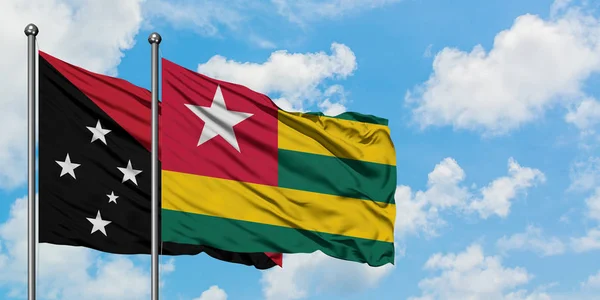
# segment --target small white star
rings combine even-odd
[[[91,143],[92,143],[96,140],[100,140],[106,145],[107,143],[105,137],[105,135],[111,132],[111,130],[103,129],[101,125],[99,119],[95,127],[89,127],[88,125],[87,129],[91,131],[93,135],[92,138]]]
[[[107,195],[109,199],[109,203],[112,202],[114,202],[116,205],[117,201],[116,200],[119,196],[114,195],[114,191],[109,195]]]
[[[122,183],[126,182],[127,180],[131,180],[136,186],[137,184],[136,177],[134,177],[143,171],[133,169],[131,162],[129,159],[127,167],[125,168],[118,167],[119,171],[123,172],[123,178]]]
[[[93,224],[93,229],[92,227],[91,234],[92,234],[97,231],[101,231],[106,237],[107,235],[105,227],[106,226],[112,222],[112,221],[103,220],[101,216],[100,211],[98,211],[96,217],[94,218],[86,218],[89,222]]]
[[[81,165],[79,164],[73,163],[71,162],[69,154],[67,153],[65,161],[56,161],[57,164],[62,168],[61,172],[60,177],[64,176],[66,174],[70,174],[75,180],[76,178],[74,170],[75,169]]]
[[[243,121],[252,116],[254,114],[243,112],[234,111],[226,109],[225,100],[219,85],[217,88],[210,107],[200,106],[185,104],[187,108],[191,110],[195,114],[205,123],[200,137],[197,146],[199,146],[217,136],[220,136],[239,152],[241,152],[233,127]]]

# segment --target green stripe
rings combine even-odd
[[[367,263],[372,266],[380,266],[390,263],[394,264],[394,244],[391,243],[322,233],[236,220],[162,209],[161,217],[162,221],[162,241],[186,244],[211,246],[218,249],[235,252],[265,252],[288,253],[311,253],[318,250],[330,256],[345,260]]]
[[[279,149],[278,154],[279,167],[278,172],[278,186],[280,187],[341,196],[351,198],[363,199],[387,203],[395,203],[394,196],[396,185],[396,166],[340,158],[287,150]]]
[[[345,112],[336,116],[327,116],[331,118],[341,119],[353,121],[368,123],[381,125],[388,126],[388,121],[387,119],[371,115],[368,115],[355,112]],[[303,115],[325,116],[322,112],[307,112]]]

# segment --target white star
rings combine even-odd
[[[93,229],[92,227],[91,234],[92,234],[97,231],[101,231],[106,237],[107,235],[105,227],[106,226],[112,222],[112,221],[103,220],[101,216],[100,211],[98,211],[96,217],[94,218],[86,218],[89,222],[93,224]]]
[[[74,169],[80,166],[80,164],[72,163],[70,159],[69,154],[67,153],[65,161],[56,161],[57,164],[62,168],[61,172],[60,177],[64,176],[66,174],[70,174],[75,180],[76,178],[74,170]]]
[[[118,196],[114,195],[114,191],[113,193],[112,191],[110,195],[107,195],[109,199],[109,203],[112,202],[117,203],[116,199],[120,196]]]
[[[127,180],[131,180],[133,183],[137,185],[136,177],[134,177],[143,171],[139,170],[136,170],[132,168],[131,162],[129,159],[127,167],[125,168],[118,167],[119,171],[123,172],[123,178],[122,183],[126,182]]]
[[[94,141],[99,139],[100,140],[105,144],[107,144],[105,137],[105,135],[111,132],[111,130],[103,129],[101,125],[99,119],[95,127],[86,127],[87,129],[91,131],[93,135],[92,138],[91,142],[95,142]]]
[[[219,85],[214,96],[213,101],[210,107],[190,105],[186,103],[186,107],[189,109],[204,121],[204,127],[198,142],[197,147],[204,143],[217,136],[220,136],[239,152],[240,150],[233,127],[253,115],[254,114],[249,113],[227,110],[224,98]]]

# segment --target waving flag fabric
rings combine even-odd
[[[150,200],[150,92],[121,79],[94,73],[62,61],[40,51],[39,67],[39,242],[46,243],[86,247],[109,253],[124,254],[150,254],[151,211]],[[260,269],[268,269],[281,263],[281,254],[249,253],[232,252],[196,243],[192,244],[166,242],[161,245],[160,253],[168,255],[191,255],[204,252],[219,260],[255,266]]]
[[[394,261],[394,224],[396,212],[394,197],[396,182],[395,152],[386,119],[355,113],[345,113],[335,117],[314,113],[294,113],[281,110],[266,96],[243,86],[210,78],[162,59],[162,95],[163,103],[161,135],[163,240],[170,242],[207,245],[230,251],[254,252],[308,253],[319,250],[332,257],[380,266]]]

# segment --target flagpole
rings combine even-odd
[[[158,300],[159,284],[159,265],[158,263],[159,227],[158,214],[159,216],[158,187],[158,178],[159,174],[158,165],[158,79],[158,65],[159,59],[158,55],[159,45],[162,39],[157,32],[150,34],[148,40],[151,45],[151,90],[152,94],[151,111],[152,132],[151,149],[151,239],[151,300]]]
[[[36,124],[35,120],[36,112],[35,104],[36,88],[35,74],[36,48],[36,37],[39,32],[38,27],[34,24],[29,24],[25,27],[24,32],[27,37],[28,44],[27,57],[27,65],[28,105],[28,234],[28,300],[36,300],[36,248],[37,244],[36,235],[36,220],[35,197],[35,152]]]

